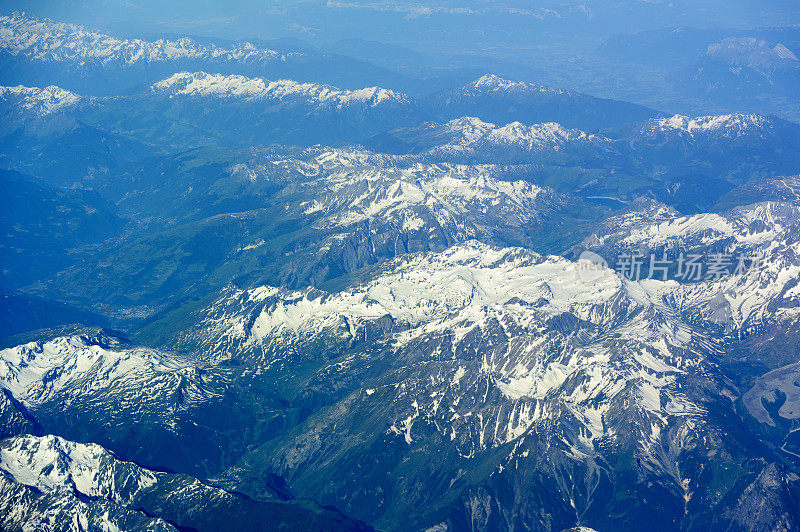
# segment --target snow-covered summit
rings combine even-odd
[[[80,101],[81,97],[74,93],[56,86],[50,86],[43,88],[19,86],[0,87],[0,101],[7,104],[20,111],[29,112],[38,116],[44,116],[71,106]]]
[[[702,257],[704,269],[698,282],[669,285],[670,296],[682,309],[693,309],[706,319],[726,326],[729,331],[745,330],[765,324],[798,319],[798,299],[800,293],[792,288],[800,272],[800,244],[796,241],[800,226],[800,207],[794,204],[777,202],[762,202],[721,213],[702,213],[686,216],[665,208],[657,219],[641,218],[629,213],[615,216],[602,225],[600,232],[585,241],[585,246],[610,259],[635,249],[646,257],[651,253],[660,258],[665,254],[674,261],[680,253]],[[707,274],[714,256],[718,257],[723,274],[717,277]]]
[[[327,193],[314,202],[312,208],[329,214],[330,223],[345,225],[375,217],[384,220],[394,219],[398,215],[407,220],[405,225],[414,225],[413,219],[419,219],[420,209],[427,211],[437,220],[435,226],[451,228],[459,234],[477,218],[495,215],[504,218],[505,224],[519,225],[536,221],[542,212],[553,207],[559,201],[552,191],[524,181],[510,182],[493,178],[494,169],[459,165],[427,165],[419,164],[411,167],[386,170],[364,169],[336,171],[314,185]]]
[[[556,89],[527,82],[522,82],[505,79],[493,74],[486,74],[467,85],[466,90],[470,92],[483,93],[494,93],[525,94],[541,93],[562,94],[567,94],[567,92],[560,89]]]
[[[98,531],[145,530],[155,532],[172,532],[199,527],[225,519],[235,522],[259,523],[264,516],[280,515],[285,521],[315,519],[318,514],[304,505],[271,501],[256,502],[204,483],[189,475],[150,470],[131,462],[121,460],[110,451],[94,443],[80,443],[52,435],[41,436],[19,435],[0,441],[0,527],[4,530],[89,530]],[[257,526],[248,526],[245,530],[255,530]]]
[[[134,486],[147,487],[156,483],[156,476],[151,472],[140,468],[131,463],[117,462],[113,455],[99,445],[75,443],[56,436],[49,435],[39,438],[31,436],[14,438],[6,441],[0,446],[0,470],[17,482],[47,492],[71,485],[82,494],[91,497],[113,498],[116,494],[113,475],[109,475],[109,465],[127,469],[126,481],[132,483],[128,489]]]
[[[483,138],[497,127],[495,124],[481,120],[480,118],[469,116],[463,116],[449,121],[441,126],[446,132],[457,135],[465,141],[473,142]]]
[[[64,336],[45,341],[36,341],[0,350],[0,388],[7,390],[19,401],[28,406],[44,403],[54,397],[68,395],[80,400],[88,400],[94,396],[102,396],[109,400],[112,395],[119,394],[129,402],[141,404],[149,400],[160,400],[169,403],[175,400],[175,390],[182,390],[180,400],[191,403],[215,395],[213,378],[200,376],[191,360],[173,356],[148,348],[126,348],[113,338],[101,334],[94,337],[83,335]],[[150,382],[148,390],[141,389],[144,382]]]
[[[129,462],[118,461],[110,452],[95,444],[81,444],[51,435],[41,437],[26,435],[0,441],[0,525],[5,529],[57,530],[70,529],[115,531],[136,529],[157,532],[175,531],[175,527],[164,520],[139,511],[139,497],[152,496],[160,478],[166,475],[149,471]],[[196,486],[187,482],[188,489]]]
[[[755,114],[727,114],[721,115],[696,117],[694,118],[678,114],[668,118],[656,118],[646,122],[642,129],[643,133],[676,132],[692,136],[716,133],[730,138],[755,132],[768,127],[771,123],[770,118]]]
[[[229,99],[268,100],[302,100],[312,103],[342,107],[355,104],[365,104],[373,107],[385,104],[407,104],[410,100],[406,95],[390,90],[377,87],[371,87],[355,90],[343,90],[322,84],[297,82],[292,80],[282,79],[272,81],[261,78],[250,78],[240,75],[211,74],[204,72],[180,72],[156,83],[151,87],[156,92],[170,95],[207,96]]]
[[[580,282],[579,265],[559,257],[545,257],[521,248],[498,248],[474,241],[454,245],[442,253],[421,253],[400,257],[389,262],[370,280],[334,294],[311,289],[294,291],[264,286],[247,290],[231,289],[209,309],[203,328],[217,341],[271,342],[283,337],[309,339],[328,334],[354,334],[367,323],[389,316],[394,322],[412,328],[396,338],[402,342],[412,337],[433,332],[452,332],[459,338],[484,322],[486,309],[514,316],[522,322],[541,314],[554,316],[566,312],[600,323],[609,318],[601,309],[615,300],[624,288],[618,276],[611,269],[602,272],[589,284]],[[251,319],[251,307],[262,308],[255,320]]]
[[[15,56],[20,56],[39,61],[114,64],[132,65],[139,63],[159,62],[185,59],[232,60],[262,63],[282,59],[283,55],[273,50],[263,49],[249,43],[239,43],[228,46],[220,46],[212,44],[202,44],[190,38],[182,38],[175,40],[160,39],[153,41],[118,38],[88,29],[78,25],[63,23],[18,12],[0,17],[0,50]]]
[[[441,146],[436,149],[450,151],[464,149],[477,148],[484,145],[515,147],[527,150],[550,149],[557,149],[568,142],[597,140],[601,138],[576,129],[567,129],[554,122],[549,122],[530,125],[526,125],[517,121],[501,126],[486,122],[474,117],[463,117],[449,121],[443,125],[443,129],[450,138],[446,146]]]

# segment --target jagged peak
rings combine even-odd
[[[80,63],[90,62],[131,64],[186,59],[233,60],[254,61],[259,62],[284,59],[286,55],[245,42],[224,46],[202,44],[191,38],[184,37],[173,40],[159,39],[153,41],[119,38],[78,25],[60,22],[15,11],[10,15],[0,16],[0,49],[12,55],[22,55],[41,61],[72,61]]]
[[[284,79],[272,80],[235,75],[212,74],[205,72],[192,72],[182,71],[152,85],[152,91],[171,95],[210,96],[221,98],[263,100],[305,99],[309,102],[342,106],[356,103],[374,106],[386,104],[404,104],[410,101],[405,94],[378,87],[370,87],[354,90],[344,90],[321,84]]]
[[[490,132],[498,128],[495,124],[481,120],[480,118],[469,116],[465,116],[448,121],[442,127],[449,133],[459,135],[464,141],[475,141],[484,137]]]
[[[151,472],[140,468],[131,463],[117,461],[111,453],[99,445],[92,443],[83,444],[70,441],[55,435],[37,436],[26,435],[4,440],[0,446],[0,469],[19,483],[34,487],[46,493],[68,485],[74,485],[79,492],[89,496],[99,496],[108,497],[114,494],[113,480],[105,468],[115,466],[127,466],[130,479],[141,487],[152,485],[156,482],[156,476]]]
[[[587,134],[582,131],[574,129],[565,129],[561,124],[554,122],[549,122],[526,125],[518,121],[514,121],[506,125],[495,130],[497,136],[501,138],[515,139],[524,138],[538,138],[550,140],[565,139],[568,137],[574,137],[585,138]]]
[[[453,119],[445,123],[445,126],[449,129],[454,130],[458,130],[466,128],[477,128],[481,129],[486,128],[493,128],[498,127],[493,123],[484,121],[478,117],[472,116],[465,116]]]
[[[70,91],[53,85],[42,88],[36,87],[20,86],[0,86],[0,99],[10,104],[18,110],[32,113],[42,117],[78,103],[82,97]]]
[[[671,117],[650,119],[642,129],[646,132],[671,131],[678,131],[691,134],[713,132],[722,132],[727,135],[736,135],[763,128],[769,125],[772,120],[768,117],[756,114],[740,114],[729,114],[692,117],[681,115],[675,115]]]
[[[471,145],[482,142],[493,144],[518,145],[528,149],[551,147],[556,147],[565,142],[582,140],[602,140],[602,138],[576,129],[566,129],[561,124],[554,122],[549,122],[527,125],[517,121],[501,126],[486,122],[478,118],[466,116],[455,119],[443,124],[443,129],[448,133],[457,135],[442,149],[452,149]]]
[[[527,82],[515,81],[500,77],[494,74],[485,74],[466,86],[467,90],[482,92],[530,93],[544,93],[565,94],[566,91],[532,83]]]
[[[343,317],[353,325],[389,316],[412,327],[429,327],[456,330],[467,315],[472,318],[468,328],[479,327],[483,309],[499,310],[505,306],[508,313],[530,316],[532,303],[540,302],[543,306],[534,312],[552,315],[570,312],[589,317],[593,308],[612,300],[623,289],[623,283],[612,270],[605,269],[589,284],[579,283],[578,264],[561,257],[540,255],[527,249],[498,247],[472,240],[456,244],[442,252],[424,252],[403,256],[389,261],[370,279],[335,294],[312,290],[289,291],[270,287],[262,287],[245,290],[234,289],[214,306],[220,309],[232,301],[237,309],[242,297],[249,302],[266,302],[265,308],[249,328],[223,311],[230,334],[253,341],[278,339],[285,334],[293,335],[302,333],[310,337],[338,328]],[[595,315],[590,319],[603,319]]]

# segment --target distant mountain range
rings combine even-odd
[[[800,288],[800,124],[749,111],[689,116],[486,74],[434,90],[403,90],[410,80],[372,65],[307,49],[196,38],[123,38],[15,12],[0,19],[0,317],[0,530],[402,530],[452,531],[539,530],[797,530],[800,522]],[[777,78],[796,61],[789,46],[717,38],[706,59]],[[641,35],[607,43],[607,55],[628,43],[651,43]],[[704,69],[696,83],[712,83],[719,75]]]
[[[97,95],[113,95],[143,88],[177,72],[205,70],[230,74],[300,78],[304,81],[331,83],[352,87],[376,78],[386,82],[410,85],[409,79],[364,61],[306,50],[292,49],[276,50],[258,43],[182,37],[174,39],[163,38],[151,40],[117,37],[82,26],[63,23],[21,12],[0,16],[0,62],[3,72],[2,83],[8,85],[22,85],[44,86],[55,84],[84,94]]]

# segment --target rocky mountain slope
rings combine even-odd
[[[658,512],[664,529],[719,526],[723,523],[758,529],[794,522],[796,509],[789,502],[797,489],[797,476],[785,467],[792,448],[770,443],[756,424],[768,422],[751,397],[772,392],[777,374],[766,375],[751,392],[726,374],[729,341],[719,337],[719,307],[708,306],[738,285],[738,309],[774,306],[792,295],[774,282],[796,277],[781,245],[775,247],[760,282],[744,274],[687,285],[673,281],[627,280],[608,268],[587,277],[583,264],[516,248],[494,248],[471,240],[440,253],[425,252],[402,257],[367,271],[338,292],[273,288],[229,289],[162,340],[162,350],[198,354],[206,368],[188,371],[183,356],[105,347],[94,340],[72,337],[2,351],[4,387],[43,427],[73,433],[82,423],[68,427],[46,414],[54,397],[69,411],[103,420],[106,402],[93,401],[94,389],[137,408],[117,421],[126,424],[140,417],[185,434],[184,420],[198,419],[197,403],[218,401],[225,393],[235,393],[242,412],[221,419],[202,415],[207,428],[223,432],[222,424],[247,426],[262,417],[266,433],[242,433],[226,446],[230,455],[205,473],[218,476],[222,484],[260,499],[272,492],[257,479],[274,472],[286,478],[290,486],[369,522],[389,528],[401,515],[421,528],[436,525],[489,529],[521,526],[557,528],[583,522],[596,528],[640,526]],[[780,235],[792,221],[792,213],[767,205],[739,214],[737,220],[771,219]],[[664,224],[677,224],[675,240],[710,231],[666,211]],[[741,514],[736,507],[755,503],[769,485],[771,514]],[[165,448],[150,448],[137,460],[181,463]],[[416,497],[418,512],[408,513],[408,499],[418,482],[430,487]],[[723,475],[726,488],[720,493],[708,490],[707,475]],[[752,244],[745,224],[724,238]],[[95,441],[105,432],[119,433],[122,427],[96,422]],[[776,323],[797,320],[791,306],[773,316]],[[730,330],[742,331],[743,323],[733,314]],[[781,419],[793,420],[792,411],[783,409]]]
[[[201,528],[218,529],[234,518],[240,530],[278,530],[287,525],[329,530],[370,530],[366,526],[308,502],[256,501],[209,486],[187,476],[150,471],[120,460],[97,444],[80,444],[57,437],[20,436],[0,441],[0,524],[9,529],[36,527],[49,530],[138,530],[171,531]]]

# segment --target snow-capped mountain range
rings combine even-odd
[[[707,137],[714,134],[729,138],[762,132],[771,126],[771,118],[753,114],[729,114],[723,115],[698,117],[694,118],[678,115],[667,118],[654,119],[646,122],[642,128],[642,134],[655,134],[661,132],[677,132],[693,137]]]
[[[469,84],[462,89],[465,94],[476,94],[497,93],[521,95],[538,94],[542,93],[563,95],[566,94],[576,94],[562,90],[526,82],[522,82],[505,79],[493,74],[485,74]]]
[[[172,96],[214,97],[226,99],[271,100],[303,99],[310,104],[329,105],[341,107],[353,104],[364,104],[374,107],[385,103],[400,104],[407,104],[411,101],[403,94],[377,87],[372,87],[351,91],[340,90],[333,87],[311,83],[300,83],[290,80],[279,80],[271,81],[260,78],[249,78],[238,75],[230,75],[208,74],[204,72],[181,72],[154,84],[152,88],[155,92]]]
[[[319,414],[299,423],[291,433],[249,451],[225,476],[226,481],[257,497],[257,488],[241,474],[244,469],[277,471],[301,489],[321,489],[315,479],[340,471],[336,481],[319,493],[323,499],[345,497],[344,509],[354,511],[363,505],[362,496],[349,490],[353,477],[341,475],[341,462],[347,456],[365,460],[375,446],[386,446],[399,457],[436,443],[442,456],[439,467],[457,480],[462,461],[487,463],[489,480],[527,473],[550,485],[546,497],[570,498],[575,506],[552,517],[567,522],[596,502],[598,485],[615,481],[611,465],[618,453],[633,452],[636,475],[663,485],[688,510],[708,503],[698,476],[709,451],[735,453],[719,417],[742,392],[725,377],[716,361],[726,344],[697,319],[720,294],[737,293],[738,308],[757,308],[793,296],[781,287],[797,277],[796,264],[781,246],[771,246],[763,279],[750,282],[744,274],[689,286],[672,281],[627,281],[608,268],[587,281],[580,263],[557,257],[546,257],[518,248],[496,248],[472,241],[456,245],[440,253],[425,252],[389,260],[338,292],[273,288],[228,289],[213,303],[196,313],[193,326],[177,331],[164,347],[169,351],[190,352],[234,370],[229,379],[256,388],[279,378],[287,389],[303,390],[291,401],[318,405]],[[686,218],[660,206],[662,233],[685,243],[717,226],[719,234],[751,246],[789,236],[796,212],[767,204],[730,214],[728,223],[711,223],[713,216]],[[635,215],[610,224],[622,233],[645,234],[650,226],[634,227]],[[294,383],[286,372],[300,363],[318,368]],[[773,223],[769,240],[751,236],[758,220]],[[387,475],[391,461],[369,466],[369,475]],[[381,421],[356,428],[350,424],[376,415]],[[497,504],[512,505],[499,490],[489,497]],[[4,358],[16,360],[26,348],[4,351]],[[785,315],[772,313],[775,320],[797,319],[788,306]],[[53,345],[74,345],[74,340],[59,339]],[[538,454],[549,457],[544,464],[530,458]],[[352,441],[343,436],[353,431],[360,436]],[[369,519],[393,519],[390,512]],[[706,320],[713,324],[719,313],[712,313]],[[429,519],[423,510],[414,519]]]
[[[554,122],[528,125],[516,122],[500,126],[486,122],[474,117],[462,117],[443,124],[431,124],[420,128],[419,136],[432,137],[439,145],[429,149],[427,154],[434,157],[438,156],[476,154],[485,153],[490,150],[509,149],[531,152],[548,151],[557,151],[570,144],[601,144],[609,140],[574,129],[566,129]]]
[[[50,530],[424,530],[434,532],[517,530],[796,530],[800,519],[800,179],[800,126],[769,115],[706,110],[690,117],[489,74],[455,85],[446,71],[420,81],[359,60],[315,51],[281,52],[256,44],[197,38],[122,38],[17,12],[0,18],[0,230],[0,452],[0,530]],[[755,41],[724,41],[704,62],[739,78],[764,65],[797,63],[789,48]],[[700,259],[695,277],[686,276],[686,258]]]
[[[560,200],[558,195],[551,190],[522,181],[509,182],[495,178],[498,170],[490,166],[440,165],[415,164],[409,167],[385,168],[375,167],[340,167],[328,172],[323,178],[309,182],[306,186],[318,192],[312,202],[304,203],[304,214],[325,213],[318,225],[348,226],[362,221],[383,222],[397,221],[408,232],[424,227],[429,232],[435,229],[446,230],[454,239],[463,240],[494,231],[501,231],[501,227],[523,227],[558,207]],[[323,153],[318,158],[325,158],[327,154]]]
[[[180,333],[170,348],[204,352],[221,359],[247,360],[267,376],[298,363],[331,359],[309,383],[317,402],[342,397],[342,403],[321,418],[310,418],[303,431],[283,444],[269,444],[245,460],[249,463],[265,460],[269,470],[279,470],[297,485],[314,486],[314,476],[337,467],[315,456],[353,457],[395,437],[412,451],[439,437],[458,459],[473,460],[504,448],[493,476],[533,467],[571,497],[579,514],[592,499],[597,480],[579,485],[556,471],[577,467],[592,478],[608,474],[610,455],[632,448],[639,476],[668,479],[675,497],[689,509],[702,500],[700,481],[688,474],[700,433],[706,436],[701,448],[726,448],[724,424],[717,417],[741,392],[723,376],[715,360],[726,346],[697,316],[705,316],[706,323],[720,322],[719,298],[735,292],[728,315],[741,331],[740,310],[757,309],[792,299],[791,280],[798,276],[797,252],[772,244],[759,277],[746,272],[689,286],[672,281],[626,281],[607,269],[587,283],[577,263],[516,249],[499,249],[468,241],[439,254],[425,253],[389,262],[363,283],[333,294],[316,291],[289,292],[269,287],[229,291],[199,315],[196,329]],[[721,232],[748,247],[792,237],[796,210],[766,204],[730,214],[728,224],[717,224]],[[708,233],[708,215],[688,220],[661,208],[666,238],[681,242]],[[339,443],[352,419],[373,415],[385,411],[386,432],[364,434],[365,444]],[[779,313],[760,314],[760,320],[798,320],[792,303]],[[548,455],[559,466],[523,465],[536,452]],[[361,504],[357,495],[351,496],[353,509]],[[773,224],[761,229],[758,221]],[[614,228],[627,227],[612,220]]]
[[[727,420],[743,391],[726,377],[717,359],[729,346],[713,326],[720,321],[720,297],[737,294],[730,322],[741,331],[740,309],[782,308],[759,316],[776,324],[797,321],[796,306],[779,303],[793,300],[792,281],[799,275],[795,233],[798,207],[766,203],[720,215],[682,216],[666,206],[650,203],[605,224],[615,233],[590,239],[596,246],[652,244],[660,249],[683,245],[760,247],[767,254],[760,278],[745,273],[688,285],[672,281],[627,281],[608,268],[586,279],[581,263],[517,248],[498,248],[471,240],[438,252],[419,252],[380,263],[336,291],[264,287],[225,289],[212,303],[192,313],[187,325],[171,333],[158,351],[113,345],[109,340],[67,337],[2,350],[3,387],[30,415],[47,422],[48,402],[104,420],[111,415],[93,391],[134,398],[132,417],[113,421],[118,430],[142,416],[178,431],[170,416],[192,419],[195,401],[212,403],[233,392],[246,412],[260,394],[280,383],[283,402],[315,413],[276,425],[274,437],[251,445],[248,435],[228,470],[217,472],[224,484],[257,498],[266,496],[254,478],[275,471],[303,492],[314,491],[323,502],[337,500],[343,509],[375,523],[391,523],[400,509],[369,509],[365,493],[351,490],[365,475],[386,489],[404,491],[409,485],[397,467],[430,484],[429,461],[413,457],[432,446],[437,449],[436,472],[446,479],[409,518],[423,526],[434,526],[443,495],[458,496],[467,504],[464,516],[480,515],[485,505],[521,508],[547,503],[552,513],[527,523],[596,523],[601,516],[591,512],[601,486],[638,490],[643,496],[658,497],[693,513],[711,512],[743,524],[760,519],[734,513],[737,506],[754,504],[746,493],[773,482],[790,487],[794,478],[770,465],[758,467],[756,477],[742,476],[748,489],[729,493],[733,506],[705,491],[702,474],[720,452],[747,470],[755,465],[737,450],[754,436],[726,434]],[[768,427],[771,417],[759,409],[757,399],[793,378],[787,369],[760,382],[747,397],[748,411]],[[481,464],[484,495],[459,480],[468,464]],[[187,374],[172,361],[184,356],[170,353],[193,353],[206,367]],[[521,477],[547,488],[504,491],[498,486]],[[626,456],[634,478],[618,478],[614,464]],[[363,465],[358,473],[342,474],[346,461],[354,459]],[[9,469],[25,470],[17,458],[8,457]],[[225,423],[250,423],[229,412]],[[488,528],[515,521],[497,516]],[[319,164],[329,164],[334,154],[319,154]],[[212,416],[206,423],[207,430],[224,422]],[[312,368],[310,374],[291,372],[298,366]],[[791,509],[776,503],[781,516]],[[134,394],[146,389],[149,400]],[[381,460],[370,459],[382,448]]]
[[[133,408],[151,401],[172,401],[180,407],[218,396],[224,378],[219,375],[197,371],[195,362],[165,355],[150,349],[123,349],[112,337],[61,337],[48,342],[33,342],[0,351],[0,379],[6,389],[21,403],[30,409],[53,400],[85,400],[89,397],[118,395],[121,401],[129,402]],[[147,389],[139,388],[142,381],[150,382]]]
[[[0,87],[0,100],[10,108],[20,112],[28,112],[38,116],[44,116],[72,106],[80,101],[81,97],[69,91],[53,86],[43,88],[16,86],[14,87]]]
[[[91,63],[129,65],[181,60],[230,60],[263,64],[284,59],[284,55],[272,50],[257,47],[249,43],[241,43],[229,46],[222,46],[202,44],[190,38],[148,41],[137,39],[120,39],[76,25],[61,23],[31,16],[21,12],[14,13],[0,17],[0,51],[15,56],[22,56],[32,60],[44,62],[73,62],[77,64]]]

